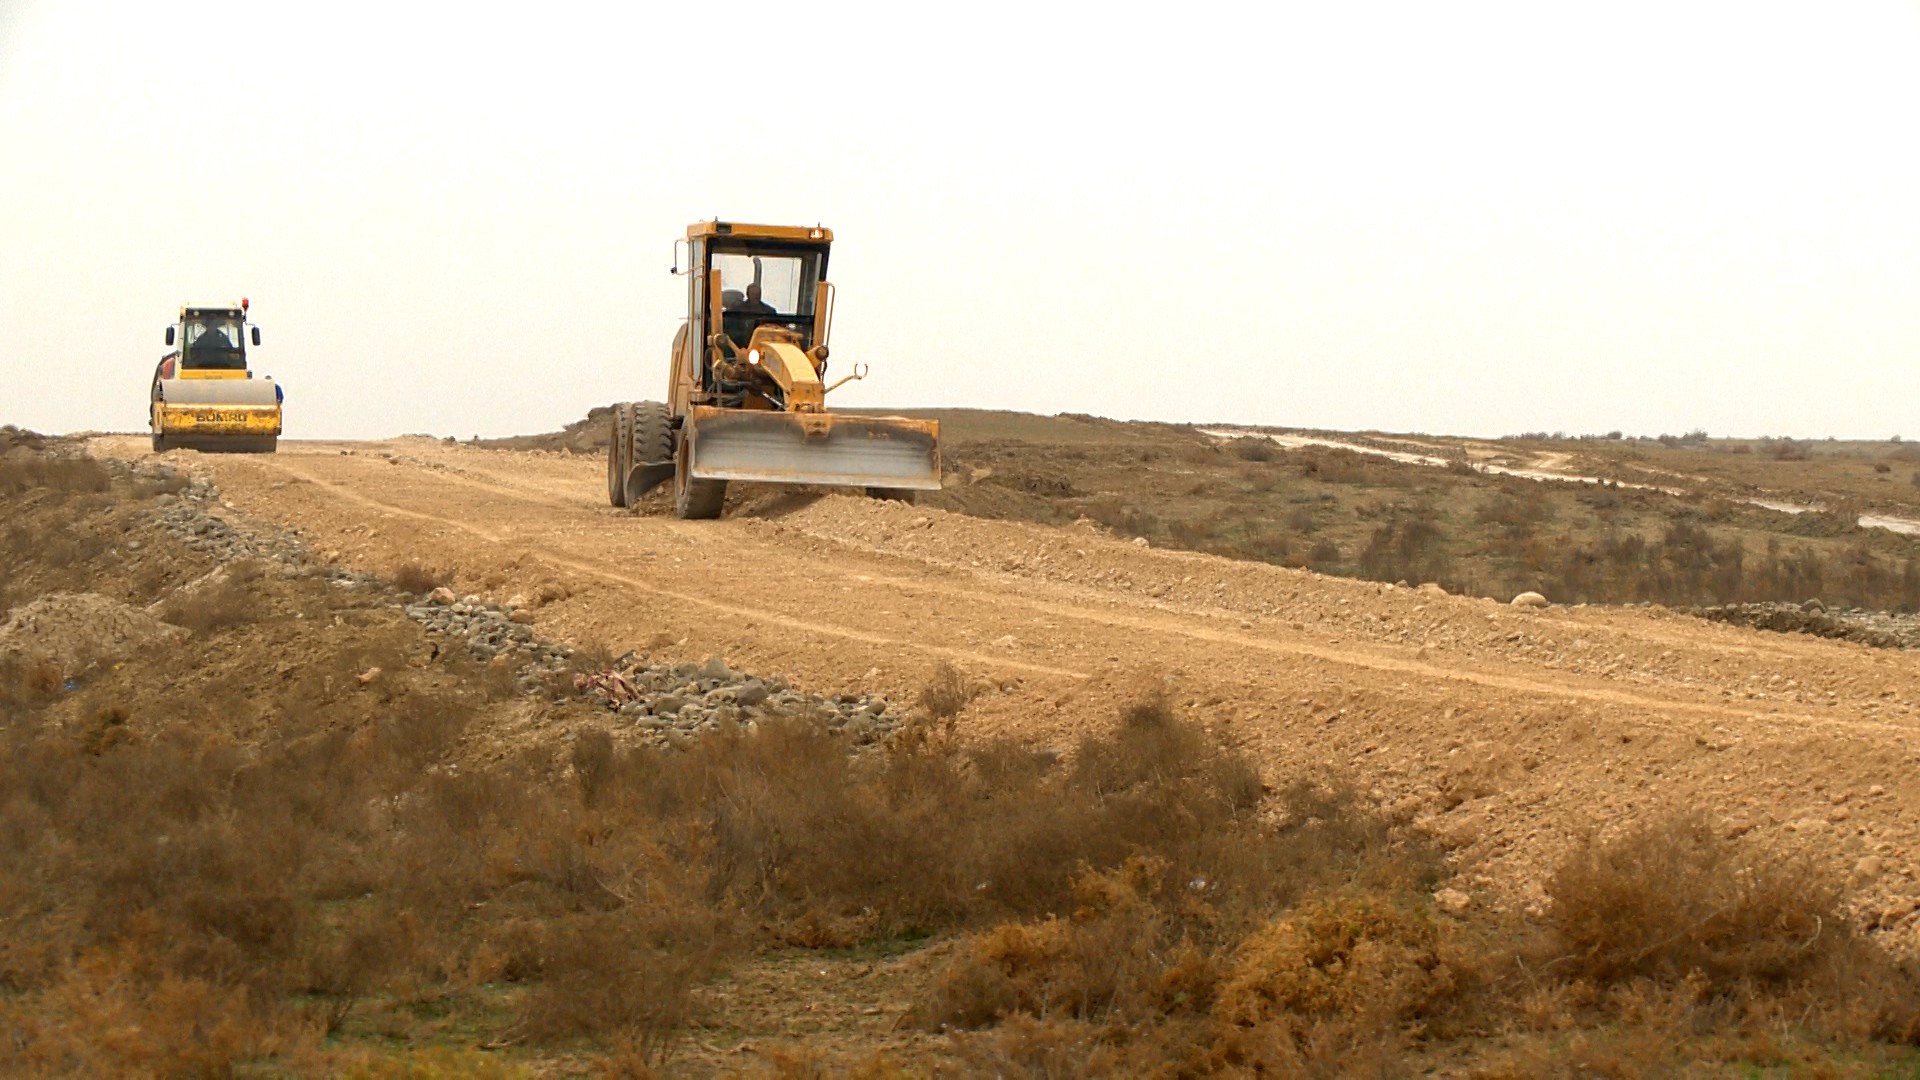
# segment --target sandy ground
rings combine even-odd
[[[1538,611],[1189,553],[1152,550],[1092,532],[993,522],[847,496],[773,495],[726,521],[688,522],[608,508],[601,458],[484,449],[406,438],[378,443],[286,443],[272,456],[170,455],[177,464],[210,473],[234,512],[296,530],[317,551],[349,567],[385,572],[410,559],[458,571],[461,590],[506,597],[566,594],[536,612],[541,635],[684,660],[718,655],[742,670],[788,676],[804,689],[910,695],[943,659],[996,686],[961,718],[970,735],[1015,734],[1065,747],[1153,686],[1258,760],[1273,782],[1307,769],[1333,768],[1457,844],[1459,887],[1494,907],[1537,903],[1541,870],[1581,831],[1615,828],[1666,806],[1700,807],[1725,827],[1812,851],[1855,887],[1861,920],[1901,951],[1920,952],[1920,655],[1709,624],[1656,609],[1550,608]],[[98,437],[95,454],[149,458],[145,438]]]

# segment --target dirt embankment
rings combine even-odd
[[[1815,850],[1836,878],[1856,882],[1860,921],[1910,948],[1920,922],[1920,795],[1909,779],[1920,760],[1920,672],[1904,654],[1709,624],[1659,609],[1552,608],[1537,611],[1139,545],[1093,529],[1028,527],[840,496],[765,497],[729,521],[689,523],[607,509],[597,459],[400,440],[384,444],[289,444],[274,458],[200,458],[237,511],[296,529],[324,558],[375,571],[420,558],[449,570],[459,591],[501,598],[558,583],[566,595],[533,615],[541,635],[623,651],[649,645],[661,660],[699,662],[709,655],[814,692],[910,696],[940,661],[958,665],[996,688],[960,717],[972,738],[1012,732],[1068,747],[1151,682],[1260,762],[1272,781],[1324,765],[1352,771],[1385,803],[1455,840],[1458,881],[1476,903],[1521,907],[1538,903],[1540,869],[1586,829],[1612,830],[1664,806],[1702,807],[1728,829]],[[135,440],[100,439],[95,453],[138,459],[147,453]]]

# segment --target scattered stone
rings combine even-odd
[[[1435,905],[1445,913],[1457,915],[1463,913],[1472,905],[1472,898],[1466,893],[1457,889],[1445,888],[1434,892],[1433,897]]]
[[[1543,594],[1533,591],[1526,591],[1515,596],[1511,602],[1511,606],[1525,608],[1544,608],[1549,606],[1549,602]]]
[[[428,597],[428,602],[435,605],[446,606],[454,606],[457,602],[456,596],[451,589],[445,586],[435,587]]]

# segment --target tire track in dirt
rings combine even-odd
[[[1883,721],[1845,721],[1799,713],[1762,713],[1600,687],[1586,687],[1483,672],[1468,672],[1367,651],[1321,647],[1302,641],[1283,641],[1197,626],[1192,616],[1158,618],[1100,610],[1001,592],[994,603],[1024,607],[1039,614],[1154,635],[1174,634],[1194,641],[1291,658],[1305,657],[1335,665],[1420,678],[1436,683],[1463,683],[1535,698],[1546,696],[1633,708],[1650,713],[1680,711],[1697,715],[1792,726],[1839,722],[1866,731],[1912,731]],[[933,646],[857,630],[844,625],[799,619],[668,588],[599,563],[543,548],[535,556],[550,565],[743,619],[760,619],[791,630],[863,641],[870,644],[919,648],[945,658],[1075,679],[1087,679],[1091,673],[972,651]],[[508,539],[463,519],[410,510],[320,478],[285,461],[271,461],[267,464],[356,504],[397,516],[441,524],[496,544]],[[860,576],[863,583],[903,590],[918,589],[977,602],[985,590],[935,581],[869,573]],[[578,507],[511,485],[435,470],[435,478],[524,501],[578,511]],[[635,518],[685,533],[725,527]],[[847,544],[879,557],[889,554],[865,546]]]
[[[965,650],[930,645],[862,631],[847,626],[799,619],[762,609],[726,603],[708,596],[671,589],[596,562],[559,555],[553,550],[536,551],[536,558],[551,565],[669,599],[743,619],[755,619],[792,630],[861,641],[874,645],[918,648],[941,657],[1072,679],[1087,679],[1090,673]],[[421,512],[373,498],[342,484],[326,481],[285,461],[268,462],[270,468],[297,478],[346,501],[385,514],[437,524],[498,544],[509,542],[508,538],[462,519]],[[450,482],[483,488],[527,501],[551,505],[551,501],[500,485],[452,475],[437,474]],[[699,528],[672,523],[679,529]]]

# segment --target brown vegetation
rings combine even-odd
[[[1468,1051],[1469,1075],[1664,1075],[1713,1066],[1808,1066],[1862,1073],[1907,1060],[1920,1032],[1920,975],[1857,936],[1839,915],[1835,895],[1800,862],[1719,837],[1695,815],[1670,816],[1571,854],[1552,879],[1549,914],[1538,925],[1493,915],[1450,917],[1436,912],[1423,891],[1429,866],[1419,858],[1373,856],[1374,876],[1314,889],[1261,922],[1224,924],[1204,889],[1168,887],[1161,864],[1140,856],[1111,871],[1082,873],[1071,916],[1002,925],[972,936],[921,1004],[923,1022],[980,1031],[960,1041],[966,1059],[1002,1075],[1413,1075]]]

